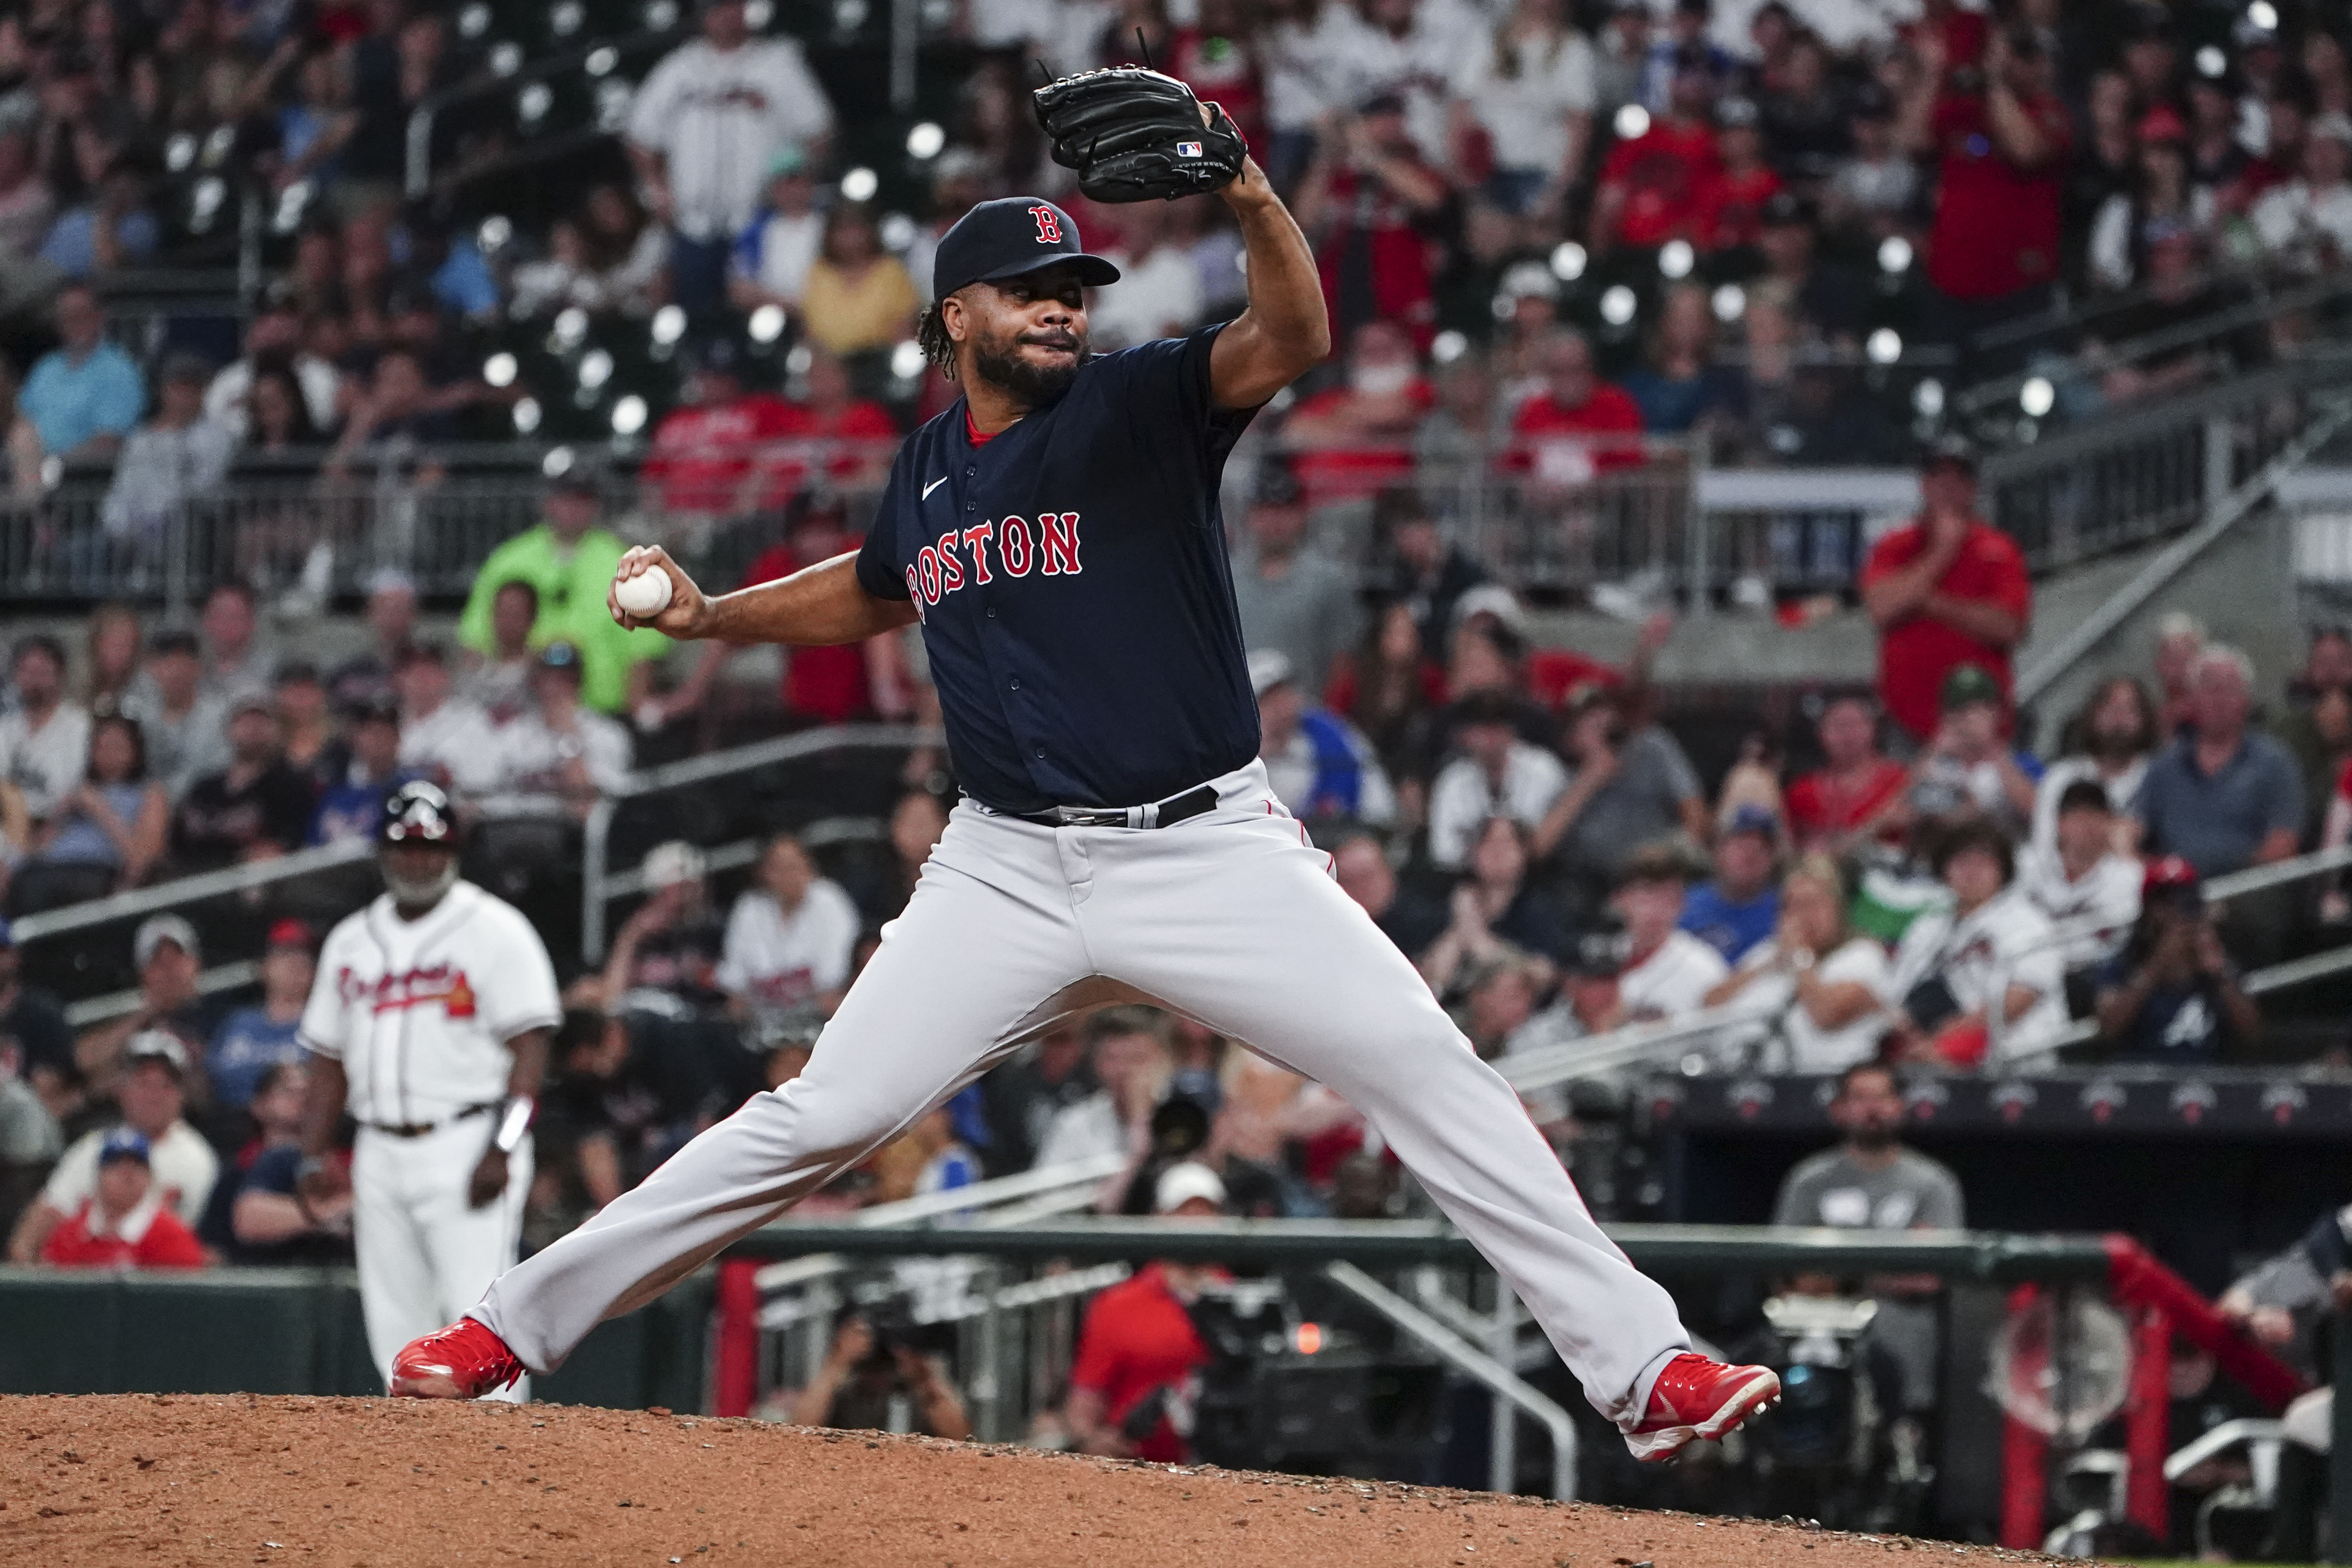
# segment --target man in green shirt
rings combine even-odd
[[[606,592],[625,546],[615,534],[597,525],[602,502],[595,476],[579,465],[551,480],[543,505],[543,521],[495,549],[478,574],[459,624],[458,638],[464,646],[486,656],[494,650],[490,608],[499,587],[515,580],[530,584],[538,595],[539,612],[530,637],[533,647],[562,639],[580,648],[585,670],[581,700],[589,707],[606,714],[626,714],[646,694],[647,660],[661,657],[668,645],[658,631],[627,631],[614,622],[606,607]]]

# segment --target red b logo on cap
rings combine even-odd
[[[1055,210],[1048,205],[1039,204],[1027,208],[1036,222],[1038,230],[1036,237],[1038,243],[1058,244],[1062,238]]]

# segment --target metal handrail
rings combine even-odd
[[[617,879],[609,864],[610,836],[620,806],[628,800],[706,784],[743,773],[847,748],[908,748],[945,744],[943,731],[920,725],[876,723],[829,726],[714,752],[634,773],[616,790],[593,804],[583,829],[582,956],[593,964],[604,958],[606,941],[606,906]]]
[[[1494,1064],[1506,1081],[1521,1093],[1620,1068],[1666,1059],[1670,1051],[1734,1030],[1769,1022],[1780,1007],[1737,999],[1670,1022],[1628,1025],[1608,1032],[1502,1058]],[[2209,904],[2321,876],[2352,864],[2352,847],[2313,851],[2274,863],[2211,878],[2202,884]],[[2253,971],[2242,983],[2249,994],[2260,995],[2352,969],[2352,944]],[[1999,1065],[2009,1069],[2096,1037],[2095,1023],[2080,1019],[2047,1044],[2001,1059]],[[2085,932],[2079,921],[2055,927],[2044,946],[2061,946]]]
[[[836,817],[821,819],[793,834],[804,847],[814,848],[839,843],[884,841],[887,837],[887,823],[878,818]],[[768,840],[753,837],[703,849],[706,873],[717,873],[756,863]],[[648,888],[641,868],[611,874],[604,882],[608,901],[641,893]]]
[[[374,852],[373,844],[363,840],[347,841],[299,850],[275,858],[177,879],[26,916],[11,924],[16,941],[26,942],[175,908],[184,904],[246,891],[369,859]]]
[[[135,987],[88,998],[67,1005],[63,1011],[68,1025],[80,1030],[135,1012],[145,1003],[142,991]],[[194,983],[197,994],[209,996],[257,983],[261,972],[258,963],[247,960],[218,965],[201,973]]]
[[[426,96],[412,112],[405,130],[404,182],[408,196],[418,197],[428,194],[431,183],[431,135],[436,116],[453,104],[541,81],[582,68],[593,52],[609,47],[623,56],[682,37],[689,29],[682,25],[667,28],[643,29],[617,39],[592,39],[569,50],[544,58],[509,75],[480,74]]]
[[[2089,616],[2077,620],[2059,642],[2017,677],[2015,700],[2022,706],[2045,691],[2166,584],[2271,496],[2283,478],[2302,465],[2352,422],[2352,401],[2331,401],[2314,413],[2301,432],[2252,477],[2223,498],[2196,527],[2169,544]]]
[[[2007,447],[1987,455],[1981,467],[1982,484],[1988,489],[2042,472],[2070,468],[2113,447],[2119,439],[2145,439],[2152,423],[2190,424],[2237,412],[2283,395],[2342,382],[2347,367],[2333,355],[2298,361],[2154,401],[2132,405],[2084,421],[2049,437],[2025,445]]]
[[[1559,1501],[1575,1498],[1578,1439],[1573,1421],[1565,1409],[1520,1378],[1515,1370],[1488,1355],[1419,1306],[1384,1286],[1355,1264],[1337,1258],[1325,1266],[1324,1276],[1378,1312],[1390,1322],[1502,1400],[1541,1423],[1550,1435],[1552,1447],[1551,1496]],[[1496,1489],[1508,1490],[1508,1477]]]
[[[2352,278],[2308,285],[2275,298],[2260,298],[2172,326],[2160,328],[2105,348],[2110,363],[2127,363],[2264,322],[2282,313],[2307,309],[2352,293]],[[2024,384],[2044,372],[2030,368],[1967,388],[1954,401],[1961,412],[1973,414],[2015,397]]]
[[[780,1260],[824,1252],[866,1257],[975,1255],[1003,1258],[1099,1261],[1142,1258],[1186,1263],[1251,1263],[1298,1268],[1339,1260],[1377,1268],[1429,1262],[1471,1265],[1481,1259],[1473,1244],[1443,1220],[1177,1219],[1076,1218],[995,1229],[931,1226],[867,1229],[842,1220],[782,1220],[750,1232],[729,1247],[729,1256]],[[1655,1273],[1789,1270],[1811,1266],[1840,1273],[1914,1272],[1981,1282],[2105,1279],[2110,1258],[2103,1237],[2091,1235],[2021,1235],[1969,1230],[1858,1232],[1825,1227],[1612,1223],[1601,1227],[1640,1268]]]

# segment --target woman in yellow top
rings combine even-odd
[[[888,347],[908,338],[921,301],[904,264],[883,250],[871,214],[862,205],[845,204],[833,210],[824,228],[818,256],[808,272],[801,305],[806,331],[813,340],[840,357]]]

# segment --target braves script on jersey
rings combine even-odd
[[[1088,361],[1066,395],[995,436],[974,442],[962,404],[929,422],[902,447],[856,568],[866,593],[916,604],[961,780],[971,796],[1002,812],[1032,812],[1057,804],[1114,805],[1156,801],[1244,765],[1258,751],[1258,726],[1234,600],[1216,488],[1223,461],[1250,415],[1213,410],[1208,390],[1213,328]]]
[[[554,1026],[562,1015],[555,980],[547,954],[524,916],[471,884],[459,882],[423,919],[401,920],[386,894],[336,926],[321,952],[320,973],[299,1028],[302,1041],[313,1052],[342,1060],[349,1085],[348,1110],[362,1124],[423,1124],[445,1121],[461,1110],[502,1100],[512,1058],[504,1042],[530,1028]]]

